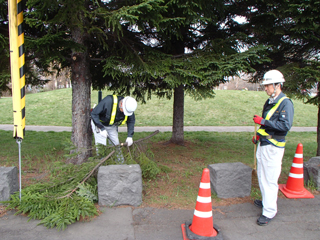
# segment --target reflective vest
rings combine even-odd
[[[258,131],[256,132],[263,136],[267,138],[269,142],[278,147],[285,147],[286,142],[280,142],[275,139],[271,138],[271,137],[265,130],[260,127]],[[276,105],[271,108],[267,114],[266,118],[264,119],[269,120],[274,113],[277,109],[283,100],[289,98],[287,97],[282,97],[277,103]],[[267,137],[270,136],[270,138]]]
[[[112,109],[111,116],[110,120],[109,125],[113,125],[114,123],[114,122],[116,115],[117,109],[118,99],[116,95],[113,95],[113,105]],[[128,116],[125,116],[125,118],[120,125],[122,125],[126,123]]]

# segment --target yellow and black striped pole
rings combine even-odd
[[[11,81],[12,79],[12,91],[13,107],[14,127],[13,136],[18,144],[19,150],[19,178],[20,202],[21,200],[21,142],[24,137],[25,133],[25,76],[24,67],[25,63],[24,44],[23,17],[22,0],[8,0],[9,29],[10,51]]]
[[[11,77],[12,83],[13,114],[14,120],[14,126],[13,137],[19,139],[23,139],[25,134],[25,74],[24,67],[25,63],[24,44],[23,19],[22,0],[8,0],[9,26],[10,52]]]

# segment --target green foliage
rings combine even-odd
[[[22,213],[28,215],[29,219],[39,219],[43,225],[49,228],[56,228],[59,230],[64,230],[69,225],[83,218],[90,218],[98,214],[95,205],[98,199],[96,172],[92,172],[100,161],[102,156],[105,157],[114,150],[114,147],[99,145],[98,148],[99,156],[94,156],[87,162],[80,165],[66,164],[65,161],[59,161],[59,158],[52,157],[53,162],[43,162],[38,164],[48,164],[46,171],[49,175],[49,180],[38,181],[22,189],[20,202],[19,192],[15,193],[10,200],[4,203],[8,205],[8,209],[17,209],[16,215]],[[69,152],[72,145],[70,141],[62,141],[66,138],[66,133],[58,133],[50,132],[44,133],[30,132],[28,141],[22,144],[31,149],[29,156],[31,162],[34,158],[33,154],[42,156],[43,152],[49,153],[61,151],[63,145]],[[141,147],[135,144],[131,148],[131,154],[125,155],[127,164],[140,164],[142,171],[142,176],[146,179],[155,179],[160,171],[160,169],[154,161],[154,157],[151,150],[144,143]],[[115,153],[107,160],[103,165],[118,164]],[[8,139],[11,135],[5,134],[1,139]],[[31,165],[30,169],[36,168],[40,170],[40,167]],[[24,167],[29,159],[23,159]],[[144,145],[148,149],[145,154],[143,147]],[[47,147],[39,143],[46,142]],[[1,133],[10,133],[7,131],[1,131]],[[38,148],[42,151],[34,150]],[[24,154],[28,150],[23,150]],[[0,165],[4,165],[1,160]],[[30,147],[27,142],[31,143]]]
[[[170,167],[160,164],[158,164],[159,169],[160,167],[161,172],[168,173],[172,172],[172,169]]]
[[[97,194],[97,190],[96,185],[94,186],[90,185],[86,183],[82,183],[84,184],[79,184],[79,188],[76,193],[81,197],[83,197],[92,202],[94,202],[98,201]]]
[[[142,172],[142,177],[147,180],[150,179],[155,179],[161,171],[160,167],[156,163],[154,160],[154,156],[147,142],[141,143],[134,143],[127,152],[126,148],[119,148],[124,158],[126,164],[139,164]],[[105,146],[100,144],[96,146],[99,154],[95,157],[107,156],[111,151],[115,150],[115,147]],[[115,164],[119,164],[118,160],[117,149],[116,153],[111,156],[105,163],[105,165]]]
[[[40,224],[44,224],[47,228],[51,228],[55,227],[59,230],[64,230],[68,225],[80,220],[80,217],[92,217],[97,214],[97,210],[91,201],[86,200],[85,198],[74,197],[72,198],[68,198],[64,201],[60,202],[59,206],[54,213],[48,215],[42,220],[41,220]]]
[[[320,70],[320,65],[319,58],[311,61],[305,61],[305,66],[301,67],[297,64],[289,64],[280,68],[285,73],[287,81],[285,85],[285,90],[287,90],[289,95],[295,98],[300,99],[307,104],[311,104],[315,105],[319,107],[320,105],[320,95],[316,91],[318,90],[318,86],[320,82],[320,76],[319,78]],[[311,91],[314,91],[315,95],[313,96],[311,95]]]
[[[150,24],[144,24],[138,35],[144,44],[131,42],[130,48],[124,46],[126,35],[124,36],[122,44],[114,48],[114,53],[105,58],[104,65],[101,69],[104,73],[104,79],[99,78],[105,85],[93,81],[94,89],[108,87],[108,89],[122,95],[132,94],[139,100],[143,102],[151,98],[153,92],[158,97],[172,98],[173,89],[183,84],[185,92],[197,100],[215,97],[212,88],[226,81],[226,77],[237,75],[240,71],[244,72],[253,73],[255,69],[250,66],[254,64],[262,64],[270,60],[266,56],[266,47],[259,45],[247,51],[240,51],[240,42],[245,40],[246,36],[237,26],[236,22],[229,19],[231,9],[232,3],[225,5],[223,1],[217,1],[213,5],[212,1],[203,0],[195,2],[175,1],[163,1],[167,11],[161,12],[162,17],[157,26],[151,30]],[[222,23],[228,25],[224,28],[219,27]],[[134,31],[127,36],[134,36]],[[188,54],[184,51],[188,48]]]
[[[23,189],[21,193],[21,202],[19,196],[19,192],[15,193],[12,197],[10,201],[6,202],[9,209],[17,209],[16,214],[24,213],[29,215],[29,219],[41,219],[40,223],[49,228],[55,227],[59,230],[64,230],[68,225],[80,220],[80,218],[92,217],[98,214],[93,202],[97,201],[96,181],[91,181],[79,185],[79,183],[94,166],[97,162],[89,162],[81,165],[65,164],[60,166],[57,171],[53,171],[51,177],[51,182],[34,184]],[[75,194],[71,192],[73,189],[79,187]]]
[[[0,51],[0,67],[1,65],[0,74],[0,98],[1,96],[1,92],[4,92],[10,90],[9,86],[8,88],[8,83],[10,82],[10,78],[9,57],[9,41],[8,34],[4,34],[6,33],[1,31],[2,28],[6,28],[9,26],[5,24],[1,21],[2,19],[4,20],[6,16],[5,17],[6,12],[7,11],[3,10],[7,8],[5,1],[0,1]],[[8,31],[7,29],[5,30]]]
[[[143,153],[141,153],[139,158],[138,161],[139,164],[141,168],[142,172],[142,177],[145,179],[155,179],[157,176],[161,171],[160,169],[155,162],[151,160]]]
[[[317,187],[315,180],[313,178],[309,180],[308,179],[307,186],[311,191],[317,191],[318,190]]]

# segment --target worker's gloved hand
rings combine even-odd
[[[254,144],[257,144],[260,138],[260,137],[258,134],[255,139],[255,136],[253,136],[252,141]]]
[[[127,145],[127,146],[131,146],[133,143],[133,141],[132,137],[127,137],[126,141]]]
[[[254,115],[253,120],[255,123],[262,125],[264,125],[265,119],[264,119],[261,117],[257,115]]]
[[[100,133],[102,137],[107,138],[108,136],[108,134],[106,130],[102,130],[101,132],[100,130]]]

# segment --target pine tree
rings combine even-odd
[[[4,0],[0,0],[0,67],[1,65],[0,74],[0,97],[2,92],[11,91],[9,84],[11,82],[10,67],[10,55],[9,51],[10,51],[9,41],[8,8],[8,1]],[[25,62],[26,81],[26,85],[33,85],[35,86],[40,85],[40,86],[44,84],[44,82],[40,80],[38,74],[35,72],[31,71],[33,65],[28,55]],[[28,46],[28,39],[26,44]]]
[[[46,71],[52,67],[58,69],[70,67],[72,72],[71,76],[72,90],[72,140],[77,149],[77,158],[73,159],[74,163],[80,164],[90,156],[91,142],[91,133],[89,121],[90,101],[90,89],[91,83],[94,89],[100,89],[106,86],[118,94],[134,95],[137,99],[143,102],[155,93],[160,97],[174,98],[174,110],[172,142],[183,144],[183,127],[184,97],[185,93],[189,94],[197,100],[209,97],[214,97],[213,87],[225,81],[226,77],[236,75],[241,71],[254,72],[252,65],[262,64],[265,60],[261,47],[257,46],[241,53],[239,43],[247,41],[249,34],[233,18],[245,8],[238,8],[236,2],[203,0],[195,1],[162,1],[158,0],[128,1],[105,1],[73,0],[53,1],[27,0],[28,9],[25,13],[25,34],[27,54],[30,64],[36,66],[41,71]]]
[[[92,137],[89,114],[90,110],[90,96],[92,79],[102,80],[103,76],[101,71],[96,69],[103,66],[103,61],[106,57],[117,53],[118,50],[130,55],[133,50],[124,41],[120,41],[122,37],[126,35],[125,32],[133,32],[128,27],[133,25],[137,19],[144,15],[147,20],[151,15],[154,19],[159,16],[158,0],[142,1],[138,3],[135,1],[103,1],[75,0],[52,1],[28,0],[26,4],[28,8],[25,14],[25,21],[27,25],[25,32],[28,54],[31,61],[37,68],[46,71],[52,67],[59,69],[66,67],[71,67],[72,101],[72,140],[77,149],[77,157],[72,159],[72,163],[81,164],[91,155],[91,147]]]
[[[0,0],[0,67],[1,65],[0,74],[0,98],[1,96],[1,92],[5,92],[10,90],[9,86],[8,88],[8,84],[10,81],[10,71],[9,50],[9,32],[7,18],[8,11],[7,10],[8,8],[7,1],[3,0]]]
[[[136,63],[132,66],[112,56],[106,60],[108,64],[104,68],[106,76],[111,76],[108,86],[113,90],[128,93],[134,88],[133,92],[142,98],[146,92],[150,98],[153,91],[160,97],[174,98],[173,115],[173,133],[170,141],[179,144],[183,144],[184,140],[183,128],[184,124],[184,95],[189,94],[197,100],[215,96],[212,88],[226,81],[226,77],[236,75],[241,71],[252,72],[251,64],[264,61],[260,53],[263,49],[259,47],[240,53],[239,48],[239,41],[245,40],[246,36],[233,18],[236,14],[228,12],[237,8],[223,1],[216,1],[203,0],[199,1],[165,1],[166,12],[162,14],[163,18],[157,26],[138,24],[140,37],[151,49],[140,50]],[[125,80],[128,84],[117,84],[113,81],[114,77],[119,81]],[[114,68],[114,64],[122,67]]]
[[[283,73],[286,80],[284,87],[284,91],[291,96],[303,100],[305,103],[320,106],[320,95],[312,96],[305,93],[309,89],[319,89],[319,64],[320,42],[320,17],[319,1],[315,0],[303,1],[299,0],[270,2],[271,1],[240,1],[248,9],[242,13],[246,16],[247,22],[244,26],[251,34],[251,45],[262,44],[268,47],[267,54],[271,61],[267,63],[253,65],[257,72],[254,81],[258,81],[268,69],[278,69]],[[320,155],[320,111],[318,111],[317,143],[318,141],[317,154]]]

